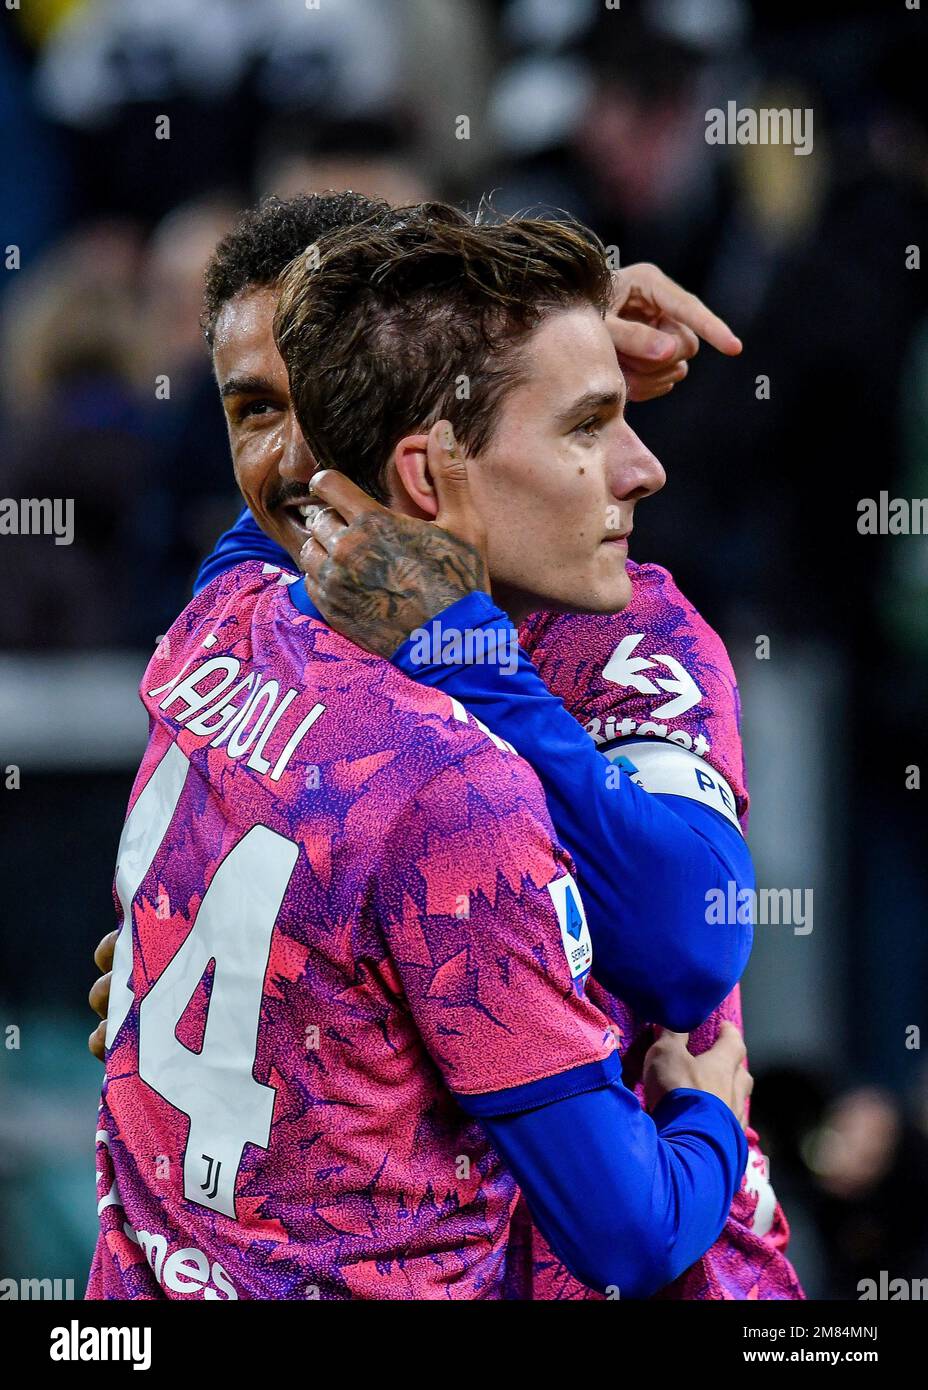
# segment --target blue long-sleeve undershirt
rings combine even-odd
[[[527,655],[516,647],[517,630],[486,594],[473,592],[449,607],[421,630],[430,640],[413,633],[392,658],[410,677],[448,693],[526,758],[540,777],[556,834],[575,862],[593,944],[593,975],[645,1018],[682,1032],[697,1026],[717,1007],[739,979],[750,953],[752,930],[745,913],[710,911],[710,905],[743,901],[736,895],[755,884],[750,854],[738,828],[710,806],[689,797],[648,792],[599,751],[587,733],[543,683]],[[479,629],[494,630],[495,651],[505,657],[466,664],[446,660],[449,637]],[[518,669],[506,669],[517,650]],[[706,766],[679,749],[697,768]]]
[[[521,1187],[534,1220],[559,1259],[580,1282],[608,1296],[644,1298],[663,1288],[703,1255],[721,1233],[747,1163],[747,1141],[732,1111],[713,1094],[682,1088],[668,1092],[650,1117],[619,1079],[612,1084],[527,1111],[484,1117],[483,1123],[493,1143]]]
[[[237,565],[251,561],[260,561],[297,573],[294,564],[287,552],[261,530],[246,507],[231,528],[219,537],[211,554],[202,562],[193,586],[194,596],[198,595],[210,582]]]

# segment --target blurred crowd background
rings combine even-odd
[[[928,1028],[928,886],[925,796],[910,772],[928,773],[928,540],[858,534],[860,499],[928,495],[928,299],[923,271],[905,265],[928,227],[928,124],[925,19],[902,1],[805,5],[786,0],[439,0],[22,0],[0,30],[0,251],[0,496],[74,498],[74,544],[43,537],[0,537],[0,1023],[0,1277],[73,1277],[81,1295],[96,1224],[92,1146],[99,1070],[85,1049],[92,946],[113,925],[110,884],[118,835],[146,730],[134,692],[150,650],[185,602],[197,563],[237,510],[223,423],[198,325],[203,264],[239,209],[261,196],[345,187],[403,202],[439,195],[473,208],[488,194],[500,211],[559,209],[585,218],[626,263],[653,260],[724,315],[746,343],[737,361],[704,351],[670,398],[632,409],[632,423],[668,469],[668,487],[636,517],[634,559],[661,561],[730,645],[742,690],[759,883],[814,891],[814,931],[761,925],[743,991],[758,1124],[794,1234],[793,1257],[811,1295],[855,1299],[861,1277],[928,1277],[928,1066],[911,1028]],[[706,144],[706,110],[737,105],[813,109],[814,149]],[[2,787],[7,766],[19,766],[19,789]]]

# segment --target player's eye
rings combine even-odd
[[[574,427],[573,433],[580,433],[584,435],[588,438],[596,438],[601,422],[600,416],[594,416]]]
[[[237,423],[254,417],[261,416],[277,411],[279,407],[276,402],[266,399],[254,399],[246,402],[236,411],[235,418]]]

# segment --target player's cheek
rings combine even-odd
[[[268,447],[268,439],[252,435],[239,441],[239,445],[234,455],[236,477],[241,490],[249,502],[259,503],[264,484],[274,461],[274,450]]]

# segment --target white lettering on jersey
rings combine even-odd
[[[651,720],[639,721],[629,717],[618,719],[610,714],[605,720],[594,716],[583,726],[598,746],[613,742],[617,739],[646,735],[663,739],[693,752],[702,759],[711,751],[711,744],[703,734],[692,735],[686,729],[670,729],[668,725]]]
[[[227,1273],[217,1260],[211,1264],[204,1252],[194,1247],[186,1247],[167,1255],[168,1245],[165,1236],[140,1229],[136,1231],[128,1221],[123,1220],[123,1230],[128,1239],[140,1246],[159,1283],[176,1293],[192,1292],[202,1288],[205,1300],[238,1300],[238,1295]],[[107,1193],[98,1203],[98,1212],[110,1205],[124,1207],[115,1180]],[[110,1136],[105,1130],[98,1130],[96,1140],[110,1150]],[[104,1180],[102,1173],[98,1173],[98,1183]],[[209,1287],[211,1282],[216,1288]]]
[[[144,1230],[136,1230],[125,1220],[122,1230],[129,1239],[140,1246],[159,1283],[172,1292],[181,1294],[202,1291],[205,1300],[238,1300],[238,1296],[227,1273],[218,1261],[211,1262],[201,1249],[186,1246],[169,1254],[165,1236]]]
[[[210,747],[221,747],[234,761],[249,753],[246,766],[278,782],[307,731],[325,711],[325,706],[317,702],[294,726],[290,721],[273,743],[277,752],[273,763],[264,755],[284,714],[300,692],[292,687],[281,696],[278,682],[252,670],[239,679],[243,664],[232,656],[217,656],[207,660],[194,670],[148,693],[150,698],[164,694],[158,708],[194,735],[211,737]],[[219,672],[219,680],[210,679]]]
[[[649,792],[677,795],[701,802],[720,812],[740,831],[735,795],[726,779],[703,759],[675,744],[646,738],[626,740],[603,752],[611,762],[621,765],[632,780]]]
[[[619,644],[603,670],[603,677],[612,683],[632,688],[643,694],[675,693],[675,697],[650,712],[654,718],[675,718],[697,705],[703,699],[703,693],[690,674],[676,658],[667,654],[655,654],[653,658],[634,656],[634,652],[645,636],[641,633],[627,635]],[[671,673],[670,678],[658,676],[651,680],[642,672],[652,670],[659,664],[664,665]]]

